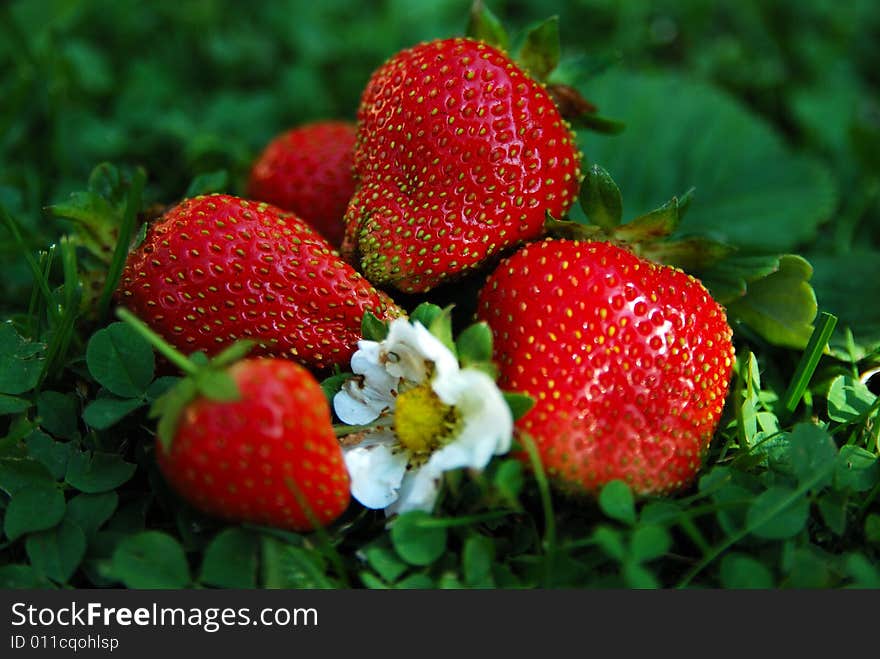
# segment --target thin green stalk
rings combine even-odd
[[[196,375],[200,369],[187,357],[172,347],[159,335],[147,326],[146,324],[125,308],[117,308],[116,313],[117,317],[131,326],[140,334],[164,356],[182,371],[190,375]]]
[[[703,559],[683,577],[676,587],[680,589],[684,588],[699,574],[719,557],[724,552],[742,540],[755,529],[768,522],[798,499],[805,495],[821,481],[825,478],[830,467],[803,484],[788,497],[772,508],[755,522],[732,535],[712,549],[709,553],[704,555]]]
[[[557,546],[556,524],[549,483],[536,445],[530,436],[523,434],[519,438],[527,453],[538,487],[541,500],[544,518],[544,537],[543,542],[545,554],[545,585],[550,586],[554,558]]]
[[[35,283],[46,301],[46,308],[54,325],[59,322],[60,314],[55,303],[55,299],[49,287],[47,279],[27,245],[22,235],[19,224],[8,212],[2,204],[0,204],[0,220],[9,230],[20,249],[30,269]]]
[[[98,308],[99,318],[103,321],[107,317],[113,294],[116,289],[125,264],[138,213],[142,202],[142,195],[147,175],[141,167],[135,171],[126,200],[126,206],[120,226],[118,238],[99,302]]]

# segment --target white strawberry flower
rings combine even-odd
[[[367,430],[347,437],[343,442],[344,457],[351,479],[351,495],[367,508],[384,509],[387,515],[416,510],[432,511],[438,495],[444,471],[462,468],[484,469],[493,456],[508,452],[512,442],[513,420],[510,408],[492,378],[477,368],[462,368],[453,352],[418,321],[412,322],[402,318],[391,321],[386,339],[379,341],[361,340],[351,362],[354,378],[348,380],[334,398],[334,411],[345,424],[370,425]]]

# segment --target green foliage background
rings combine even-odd
[[[808,259],[819,309],[839,316],[836,333],[796,416],[779,406],[801,353],[766,341],[760,308],[747,311],[738,332],[740,360],[729,412],[712,456],[718,463],[688,497],[666,502],[630,502],[628,492],[612,488],[596,506],[557,501],[555,529],[542,516],[542,490],[512,462],[500,461],[481,481],[449,483],[454,496],[439,523],[411,516],[385,535],[372,519],[350,518],[330,537],[306,538],[266,530],[220,527],[179,506],[150,465],[143,439],[149,435],[142,411],[168,384],[150,373],[120,374],[109,357],[109,374],[85,353],[96,327],[86,323],[51,336],[31,336],[34,278],[26,256],[59,244],[71,225],[46,210],[87,187],[94,166],[112,161],[129,181],[138,166],[147,171],[143,205],[167,204],[184,197],[195,179],[239,194],[251,160],[273,135],[294,124],[325,117],[353,118],[361,90],[372,70],[393,53],[420,40],[464,34],[469,0],[304,2],[20,0],[0,5],[0,204],[20,226],[20,237],[0,226],[0,315],[17,323],[0,325],[0,507],[6,531],[0,546],[0,585],[253,586],[575,586],[590,585],[827,586],[880,584],[876,396],[856,380],[879,363],[880,327],[880,6],[871,0],[673,1],[644,2],[516,0],[487,3],[514,33],[552,13],[559,14],[563,47],[558,79],[573,84],[607,116],[628,124],[618,137],[582,133],[584,157],[609,169],[623,191],[625,216],[640,214],[695,186],[695,201],[681,230],[720,237],[760,254],[798,253]],[[63,251],[44,271],[53,294],[71,295],[72,256]],[[107,173],[94,180],[122,210],[126,200]],[[120,333],[116,343],[136,353],[144,348]],[[794,332],[810,334],[802,318]]]

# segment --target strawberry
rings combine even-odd
[[[330,245],[298,217],[267,204],[219,194],[186,199],[149,227],[145,240],[128,256],[116,298],[139,316],[168,341],[186,352],[203,351],[211,355],[240,338],[251,338],[260,342],[259,355],[292,357],[306,365],[321,368],[348,362],[360,337],[361,320],[367,310],[380,317],[399,316],[398,308],[337,255]]]
[[[245,359],[234,364],[227,370],[238,389],[238,400],[213,400],[203,395],[191,399],[180,414],[171,440],[156,442],[156,458],[161,473],[180,496],[202,512],[236,522],[245,522],[303,531],[330,524],[344,512],[350,501],[348,473],[331,422],[329,406],[318,382],[306,369],[291,361],[279,359]]]
[[[378,285],[391,285],[405,292],[423,292],[474,269],[510,246],[541,234],[547,212],[559,218],[576,199],[580,177],[579,156],[573,135],[545,89],[496,48],[472,39],[456,38],[424,43],[396,54],[373,74],[361,98],[354,163],[359,186],[346,211],[346,233],[342,248],[343,256],[361,265],[366,278]]]
[[[355,141],[355,125],[341,121],[322,121],[296,127],[276,137],[268,144],[252,166],[248,186],[248,196],[267,202],[297,214],[337,247],[341,244],[344,232],[344,214],[355,187],[352,164],[352,154]]]
[[[500,368],[499,387],[526,392],[536,400],[535,406],[517,422],[517,431],[533,437],[547,472],[565,491],[594,493],[610,480],[623,479],[640,494],[666,494],[687,486],[696,475],[720,417],[728,389],[734,353],[725,312],[698,280],[675,268],[648,261],[611,243],[549,239],[526,246],[500,264],[480,292],[478,315],[492,326],[495,358]]]

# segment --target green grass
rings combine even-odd
[[[620,135],[578,134],[587,162],[603,166],[620,186],[624,220],[631,220],[694,186],[693,202],[676,211],[677,238],[719,238],[740,248],[717,264],[686,263],[728,307],[734,328],[737,359],[725,412],[697,482],[674,497],[640,498],[616,481],[595,500],[575,499],[554,490],[529,444],[530,465],[499,457],[481,474],[449,472],[436,514],[409,513],[387,528],[384,515],[353,506],[335,525],[312,535],[221,523],[186,506],[168,489],[154,462],[155,423],[148,408],[174,381],[154,366],[148,344],[113,322],[112,297],[128,246],[145,216],[198,190],[242,193],[249,164],[271,136],[292,125],[321,117],[353,118],[361,90],[372,70],[395,51],[424,39],[464,33],[469,2],[269,2],[256,5],[202,1],[136,3],[19,0],[0,7],[0,386],[0,587],[535,588],[880,588],[880,403],[877,375],[868,385],[859,380],[880,364],[880,159],[878,9],[875,2],[669,2],[649,3],[507,1],[487,3],[515,33],[551,13],[559,13],[563,47],[556,76],[598,103],[602,115],[627,125]],[[455,314],[474,307],[471,299],[437,301],[458,303]]]

